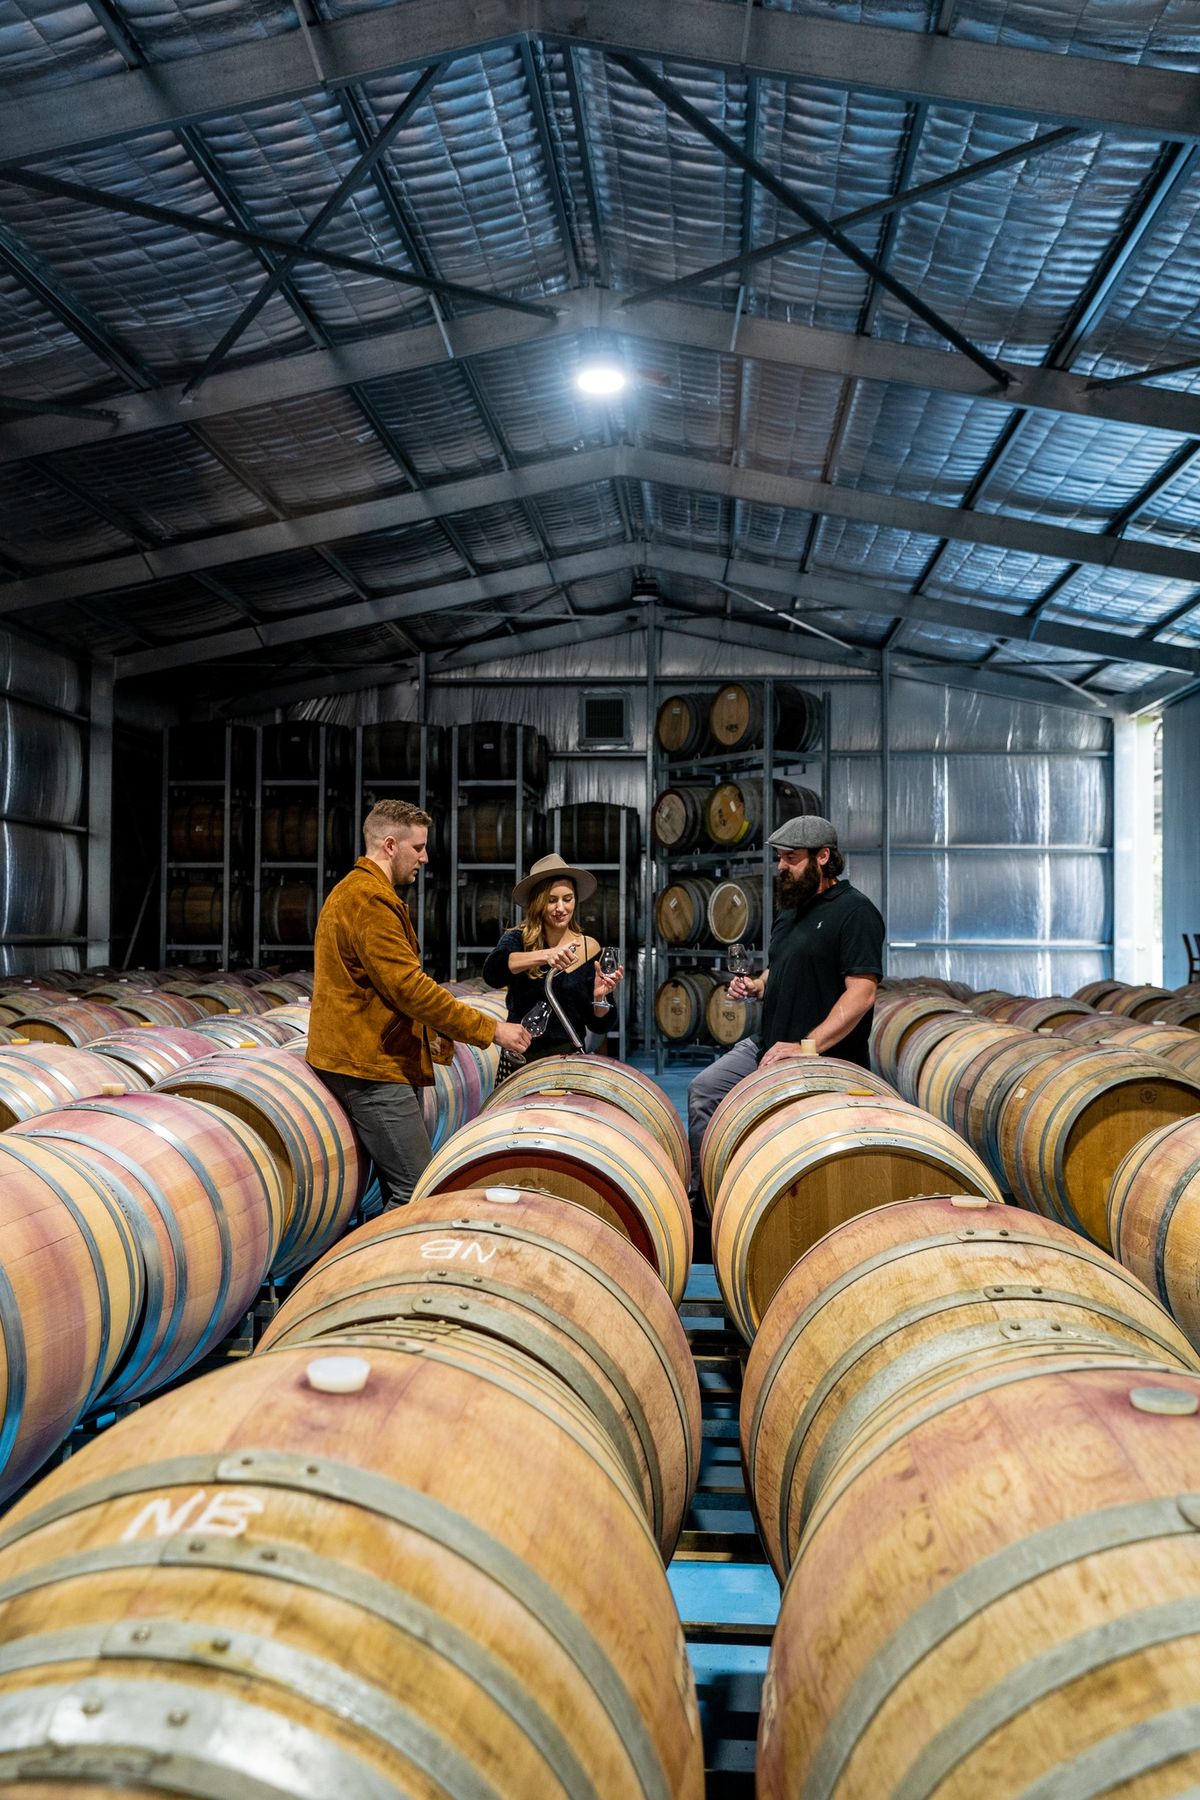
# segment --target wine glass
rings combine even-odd
[[[600,972],[606,976],[614,974],[620,966],[620,957],[619,948],[612,946],[605,946],[599,952],[598,965]]]
[[[729,945],[726,954],[726,965],[731,975],[744,976],[751,974],[753,959],[745,944],[739,941]]]
[[[544,1035],[552,1016],[552,1009],[548,1001],[542,1000],[536,1003],[519,1022],[532,1039]],[[510,1062],[515,1066],[523,1066],[527,1060],[525,1055],[511,1050],[507,1055]]]

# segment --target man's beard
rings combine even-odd
[[[774,879],[774,897],[777,908],[800,908],[806,906],[819,892],[821,877],[821,869],[819,864],[810,861],[803,870],[795,874],[779,872]]]

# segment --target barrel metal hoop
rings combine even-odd
[[[906,1327],[965,1306],[983,1304],[1006,1298],[1035,1301],[1040,1305],[1090,1311],[1142,1335],[1176,1360],[1180,1351],[1148,1327],[1101,1301],[1059,1290],[1006,1284],[1002,1287],[958,1291],[900,1313],[855,1342],[825,1373],[792,1431],[779,1489],[780,1540],[786,1554],[791,1525],[793,1475],[807,1434],[830,1393],[856,1363]],[[837,1441],[831,1459],[836,1461],[845,1438],[853,1436],[873,1411],[913,1378],[942,1362],[992,1342],[996,1334],[1015,1339],[1009,1326],[1002,1319],[926,1340],[890,1362],[841,1409],[809,1477],[815,1479],[818,1461],[826,1471],[825,1446]],[[1116,1342],[1096,1327],[1085,1327],[1055,1320],[1026,1319],[1020,1322],[1023,1335],[1043,1345],[1060,1341],[1077,1347],[1082,1340],[1107,1346]],[[1140,1345],[1120,1341],[1130,1355],[1147,1355]],[[810,1484],[806,1482],[803,1511],[806,1517],[811,1505]],[[870,1394],[870,1405],[859,1405]]]
[[[925,1374],[945,1367],[948,1374],[959,1358],[970,1358],[975,1352],[1011,1342],[1019,1346],[1023,1338],[1043,1356],[1051,1352],[1109,1351],[1156,1369],[1160,1362],[1137,1346],[1098,1330],[1091,1332],[1074,1326],[1054,1331],[1055,1321],[1023,1321],[1019,1339],[1010,1326],[1000,1322],[969,1327],[922,1343],[889,1364],[875,1376],[839,1411],[810,1469],[802,1500],[801,1517],[807,1519],[829,1474],[863,1428],[881,1408],[902,1395],[904,1387]],[[921,1424],[941,1409],[935,1407],[932,1414],[922,1415]],[[1044,1366],[1029,1375],[1048,1373]]]
[[[1166,1199],[1159,1220],[1154,1249],[1154,1267],[1156,1287],[1161,1301],[1171,1315],[1175,1316],[1170,1300],[1166,1277],[1165,1257],[1169,1232],[1176,1211],[1186,1191],[1200,1172],[1200,1158],[1196,1158],[1178,1179]],[[1128,1188],[1122,1197],[1122,1212],[1128,1192]],[[1113,1235],[1114,1247],[1118,1241],[1114,1231]]]
[[[1064,1687],[1115,1662],[1153,1648],[1200,1635],[1200,1611],[1194,1597],[1107,1619],[1101,1624],[1058,1643],[1015,1669],[968,1705],[947,1727],[932,1738],[895,1788],[892,1800],[928,1800],[954,1769],[982,1746],[988,1737]],[[1146,1720],[1141,1727],[1143,1733],[1152,1721]]]
[[[103,1381],[112,1325],[109,1282],[101,1253],[88,1221],[69,1192],[53,1173],[32,1162],[21,1151],[19,1139],[6,1137],[4,1148],[42,1180],[73,1219],[87,1250],[101,1302],[101,1328],[93,1381],[79,1408],[79,1417],[87,1412]],[[118,1228],[118,1236],[124,1253],[131,1300],[130,1332],[136,1320],[136,1305],[142,1285],[139,1273],[135,1268],[126,1231]],[[5,1466],[19,1419],[19,1402],[17,1419],[13,1420],[6,1414],[0,1433],[0,1470]],[[102,1205],[113,1216],[115,1198],[96,1172],[88,1172],[92,1187]],[[0,1268],[0,1330],[10,1302],[15,1306],[15,1297]],[[9,1346],[8,1361],[11,1405],[13,1384],[13,1355]],[[24,1397],[24,1372],[22,1368],[21,1404]]]
[[[30,1569],[0,1586],[0,1601],[82,1577],[127,1569],[192,1567],[287,1583],[311,1590],[375,1616],[464,1673],[529,1740],[573,1800],[594,1800],[594,1792],[570,1745],[530,1692],[481,1642],[413,1596],[358,1569],[294,1545],[256,1540],[199,1537],[187,1532],[177,1536],[116,1545],[104,1545]],[[159,1620],[138,1619],[128,1622],[128,1632],[159,1627]],[[190,1624],[188,1646],[194,1652],[206,1625]],[[214,1620],[211,1630],[222,1636],[230,1635]],[[121,1656],[142,1654],[137,1648],[122,1649]]]
[[[1026,1586],[1078,1560],[1157,1539],[1181,1536],[1200,1528],[1200,1494],[1130,1503],[1064,1519],[1032,1535],[1015,1540],[968,1569],[907,1618],[865,1666],[824,1733],[803,1790],[803,1800],[829,1800],[840,1782],[846,1765],[871,1722],[894,1690],[968,1619]],[[1180,1504],[1185,1500],[1198,1510],[1190,1520]]]
[[[371,1766],[296,1722],[222,1693],[172,1683],[99,1677],[0,1694],[0,1781],[118,1781],[208,1800],[329,1800],[330,1795],[353,1795],[356,1800],[395,1800],[396,1786]]]
[[[210,1202],[221,1249],[221,1266],[218,1290],[214,1298],[211,1321],[193,1350],[174,1373],[180,1374],[204,1355],[219,1332],[223,1334],[225,1328],[221,1316],[233,1277],[235,1259],[228,1214],[218,1185],[192,1147],[175,1132],[151,1118],[139,1118],[135,1121],[144,1129],[148,1129],[190,1168]],[[95,1100],[82,1102],[78,1110],[105,1113],[120,1119],[130,1116],[109,1104]],[[91,1146],[111,1156],[115,1152],[102,1141]],[[186,1270],[187,1263],[186,1252],[182,1263]],[[125,1166],[124,1156],[117,1159]],[[80,1143],[91,1141],[80,1137]],[[139,1182],[145,1177],[138,1172]]]
[[[94,1624],[23,1639],[0,1648],[0,1674],[78,1660],[147,1660],[155,1663],[231,1671],[239,1678],[282,1690],[374,1736],[463,1800],[499,1800],[496,1790],[478,1769],[435,1729],[380,1688],[348,1673],[340,1664],[250,1632],[156,1617],[113,1624]],[[265,1712],[275,1718],[266,1697],[261,1697]]]
[[[677,1370],[659,1336],[630,1294],[598,1264],[576,1249],[522,1227],[518,1231],[501,1220],[465,1217],[446,1221],[418,1221],[390,1227],[371,1240],[372,1246],[394,1238],[425,1235],[439,1229],[449,1232],[466,1230],[518,1245],[530,1245],[568,1262],[602,1287],[634,1321],[651,1346],[671,1388],[681,1420],[686,1460],[686,1490],[690,1495],[697,1474],[689,1425],[690,1413]],[[357,1254],[356,1248],[336,1250],[323,1260],[323,1267]],[[293,1290],[291,1299],[302,1293],[309,1277],[305,1277]],[[395,1278],[381,1277],[378,1285],[387,1285]]]
[[[1115,1788],[1169,1762],[1200,1750],[1200,1706],[1190,1706],[1157,1715],[1111,1737],[1050,1772],[1024,1790],[1019,1800],[1097,1800]],[[1193,1784],[1175,1800],[1187,1800],[1198,1792]]]
[[[639,1400],[620,1369],[592,1337],[521,1292],[491,1281],[483,1291],[449,1279],[420,1299],[403,1298],[384,1308],[351,1294],[328,1325],[307,1342],[335,1337],[341,1325],[385,1325],[391,1316],[441,1320],[513,1345],[547,1368],[569,1387],[603,1426],[637,1493],[642,1493],[643,1477],[619,1412],[601,1385],[551,1338],[513,1313],[486,1303],[488,1294],[507,1299],[559,1329],[604,1370],[625,1404],[643,1450],[652,1496],[655,1535],[661,1534],[663,1514],[662,1486],[656,1446]],[[432,1286],[431,1271],[417,1271],[390,1279],[388,1288]],[[470,1300],[456,1298],[466,1291]]]
[[[122,1208],[141,1252],[147,1287],[140,1326],[136,1325],[133,1339],[102,1398],[119,1399],[133,1382],[146,1380],[168,1355],[178,1331],[186,1294],[186,1285],[179,1280],[158,1351],[148,1362],[144,1360],[154,1326],[161,1313],[165,1284],[162,1262],[152,1228],[142,1208],[127,1190]],[[185,1254],[177,1222],[162,1191],[134,1161],[107,1146],[98,1146],[73,1134],[45,1133],[34,1128],[25,1133],[53,1147],[66,1143],[84,1149],[99,1147],[143,1188],[160,1217],[179,1273],[185,1266]],[[121,1205],[121,1190],[118,1182],[111,1189]],[[110,1184],[112,1176],[94,1171],[97,1177]]]
[[[427,1538],[460,1557],[506,1591],[515,1602],[540,1621],[588,1681],[636,1769],[645,1800],[671,1800],[663,1770],[643,1720],[616,1669],[583,1620],[533,1568],[471,1520],[432,1497],[381,1474],[336,1461],[315,1462],[306,1457],[264,1450],[228,1455],[203,1455],[165,1459],[157,1464],[125,1470],[66,1495],[0,1531],[0,1549],[47,1524],[95,1505],[174,1484],[275,1487],[362,1508]],[[642,1510],[625,1494],[630,1513],[653,1544]]]

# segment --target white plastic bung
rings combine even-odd
[[[309,1386],[318,1392],[338,1394],[359,1393],[365,1386],[370,1373],[370,1363],[363,1358],[345,1355],[320,1357],[307,1365],[306,1375]]]

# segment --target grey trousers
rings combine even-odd
[[[738,1042],[734,1047],[698,1073],[688,1086],[688,1134],[692,1160],[691,1195],[698,1200],[701,1192],[699,1153],[704,1132],[719,1102],[743,1079],[754,1072],[760,1060],[760,1053],[756,1040],[748,1037]],[[715,1197],[708,1196],[710,1204]]]
[[[372,1081],[323,1070],[315,1070],[348,1114],[364,1150],[371,1157],[379,1178],[385,1209],[408,1203],[417,1180],[433,1156],[418,1093],[405,1082]]]

